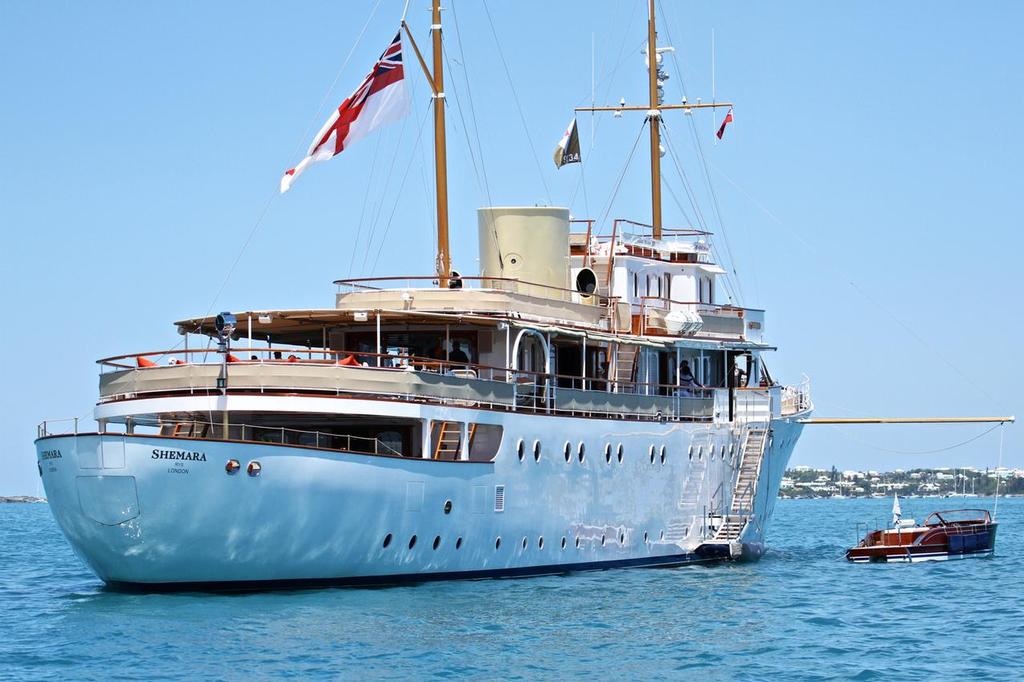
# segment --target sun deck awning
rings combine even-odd
[[[375,310],[357,311],[331,308],[327,309],[262,310],[233,312],[237,319],[235,338],[268,341],[277,344],[321,347],[325,341],[324,331],[335,327],[374,324],[379,312],[382,325],[400,323],[439,326],[461,324],[492,327],[505,322],[519,328],[529,328],[544,333],[579,339],[585,336],[589,341],[599,343],[622,343],[665,349],[681,345],[689,348],[711,350],[775,350],[774,346],[735,340],[702,339],[691,337],[640,337],[629,335],[617,335],[602,331],[578,327],[546,324],[505,316],[493,316],[470,313],[451,313],[392,310]],[[176,324],[180,334],[198,334],[216,337],[215,316],[179,320]]]
[[[323,339],[323,330],[335,327],[374,323],[378,314],[377,310],[357,311],[332,309],[262,310],[233,312],[237,319],[236,339],[248,338],[284,344],[321,346]],[[498,324],[502,319],[476,315],[464,315],[457,313],[430,313],[419,311],[382,310],[378,313],[383,324],[395,322],[442,325],[462,322],[488,326]],[[184,319],[176,322],[179,333],[199,334],[216,337],[215,316]]]

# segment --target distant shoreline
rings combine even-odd
[[[0,504],[9,503],[46,503],[47,499],[31,496],[0,496]]]

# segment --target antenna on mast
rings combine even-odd
[[[646,106],[626,105],[625,100],[621,100],[618,106],[602,106],[576,107],[575,112],[611,111],[615,117],[620,117],[624,111],[644,111],[650,126],[652,233],[654,239],[660,239],[662,234],[661,178],[660,159],[662,152],[660,137],[661,111],[679,109],[688,114],[694,109],[732,107],[732,103],[703,103],[698,99],[695,104],[689,104],[684,98],[681,104],[664,104],[664,83],[669,79],[668,75],[661,66],[661,54],[675,50],[672,46],[658,47],[656,32],[655,0],[648,0],[648,41],[642,52],[645,56],[648,73],[648,102]]]

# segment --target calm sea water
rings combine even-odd
[[[842,558],[843,549],[854,541],[855,522],[887,518],[890,500],[781,500],[770,530],[771,552],[759,563],[653,570],[623,570],[530,579],[443,583],[397,588],[316,590],[236,595],[180,594],[124,594],[107,591],[70,551],[45,505],[0,505],[0,678],[64,679],[95,678],[383,678],[466,677],[485,679],[636,678],[762,679],[772,674],[792,678],[1010,678],[1024,675],[1019,656],[1024,649],[1024,568],[1024,499],[1000,500],[997,556],[987,559],[905,565],[851,565]],[[904,515],[919,518],[936,509],[963,506],[991,506],[992,500],[915,499],[903,501]]]

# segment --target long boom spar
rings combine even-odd
[[[1015,423],[1015,416],[1011,416],[953,417],[878,417],[856,418],[810,418],[797,420],[800,424],[813,425],[856,425],[879,424],[940,424],[963,423]]]

